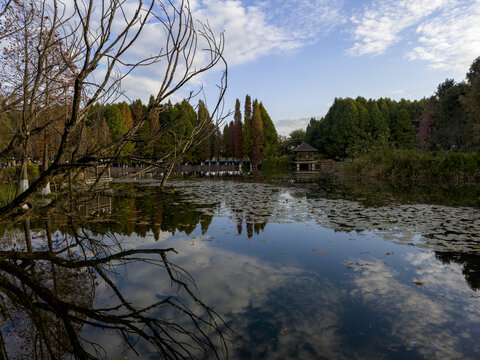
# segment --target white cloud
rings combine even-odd
[[[474,58],[480,55],[480,41],[478,37],[480,30],[480,0],[420,0],[414,1],[376,0],[371,4],[364,8],[362,14],[353,16],[349,19],[354,25],[353,34],[355,41],[354,45],[346,52],[354,57],[368,54],[377,55],[385,53],[389,47],[403,41],[408,42],[410,48],[405,55],[408,60],[421,60],[429,62],[429,67],[459,71],[465,71]]]
[[[229,66],[247,63],[267,55],[290,53],[314,42],[342,21],[341,6],[343,0],[294,0],[286,2],[281,0],[268,1],[264,0],[190,0],[191,13],[197,30],[201,29],[201,23],[208,24],[216,38],[224,31],[225,37],[224,56]],[[157,92],[165,73],[166,58],[158,63],[144,67],[139,67],[123,81],[123,88],[128,90],[127,96],[132,99],[139,98],[146,101],[150,95]],[[153,18],[145,26],[141,35],[124,55],[123,60],[130,63],[157,55],[163,49],[164,55],[167,40],[164,26]],[[199,36],[195,57],[192,61],[192,68],[200,68],[209,62],[209,51],[201,51],[207,47]],[[200,88],[205,78],[204,74],[200,74],[189,82],[188,88],[184,89],[185,94]],[[118,32],[123,28],[125,20],[121,15],[114,22],[114,31]],[[131,14],[135,3],[131,1],[125,4],[127,14]],[[180,62],[177,66],[178,73],[183,74],[184,64]],[[125,72],[125,67],[119,66],[119,72]],[[93,20],[99,20],[97,15]]]
[[[305,129],[309,122],[311,118],[312,117],[303,117],[301,118],[293,118],[275,121],[275,126],[278,133],[278,134],[287,136],[288,135],[289,135],[291,131],[298,129]],[[316,119],[320,119],[322,117],[315,117]]]
[[[378,55],[384,53],[388,47],[402,40],[401,33],[408,28],[416,24],[420,21],[448,3],[448,0],[420,0],[414,1],[404,0],[400,1],[394,0],[375,0],[369,7],[365,8],[362,16],[354,16],[350,19],[356,26],[354,32],[355,44],[348,52],[352,55],[360,55],[371,54]]]
[[[225,30],[226,43],[225,54],[228,64],[233,65],[248,62],[271,53],[289,52],[315,41],[320,34],[325,33],[343,19],[340,12],[341,2],[337,1],[315,0],[316,1],[298,0],[285,2],[280,0],[270,1],[261,0],[255,2],[251,5],[247,5],[245,1],[235,0],[204,0],[193,3],[193,16],[201,21],[208,21],[213,30],[217,32]]]
[[[480,34],[480,2],[478,0],[449,11],[445,11],[441,16],[426,21],[418,26],[417,33],[419,36],[418,45],[407,54],[408,58],[412,60],[422,60],[430,62],[430,68],[447,69],[452,69],[458,71],[465,71],[470,65],[473,60],[480,55],[480,39],[478,35]]]

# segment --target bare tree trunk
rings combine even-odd
[[[25,158],[22,162],[20,175],[19,186],[19,192],[22,193],[28,189],[29,187],[28,175],[27,168],[27,161]]]
[[[48,167],[48,146],[46,132],[45,134],[45,138],[43,159],[43,163],[42,165],[43,171],[46,171]],[[46,186],[40,191],[40,194],[44,196],[49,195],[51,192],[50,186],[50,182],[47,182]]]
[[[175,162],[173,162],[168,168],[165,173],[162,179],[160,186],[161,191],[164,191],[166,184],[167,181],[173,170],[175,166]]]

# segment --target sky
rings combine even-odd
[[[480,0],[190,0],[193,18],[209,23],[214,32],[225,31],[225,58],[228,64],[228,85],[225,101],[225,108],[233,110],[237,97],[243,105],[246,94],[263,102],[279,133],[286,136],[294,129],[305,128],[311,117],[322,118],[336,97],[358,97],[373,98],[388,97],[398,100],[402,98],[413,100],[433,95],[438,85],[449,77],[462,82],[473,60],[480,55]],[[126,84],[134,97],[147,98],[149,89],[155,85],[155,80],[134,81],[132,77]],[[195,80],[204,85],[206,98],[213,97],[220,74],[215,70]]]

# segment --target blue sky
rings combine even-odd
[[[243,103],[246,93],[262,101],[281,134],[286,135],[292,130],[305,127],[310,117],[320,117],[324,115],[335,97],[350,97],[363,96],[367,98],[389,97],[395,99],[419,99],[433,94],[438,84],[450,77],[461,82],[473,60],[480,55],[480,0],[247,0],[190,0],[193,14],[198,20],[208,20],[214,31],[225,30],[226,43],[225,56],[229,66],[228,87],[225,106],[233,110],[236,97]],[[210,95],[218,74],[212,73],[199,79],[205,84],[206,94]]]

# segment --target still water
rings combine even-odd
[[[178,357],[255,359],[479,359],[480,354],[480,212],[473,194],[463,205],[457,200],[453,203],[413,195],[405,198],[374,185],[358,194],[336,184],[322,182],[284,185],[227,180],[172,181],[169,194],[158,194],[155,182],[116,185],[122,196],[93,198],[80,204],[65,203],[63,208],[38,219],[29,219],[2,227],[1,280],[4,315],[2,325],[3,351],[11,358],[70,358],[72,353],[83,359],[89,354],[110,359]]]

